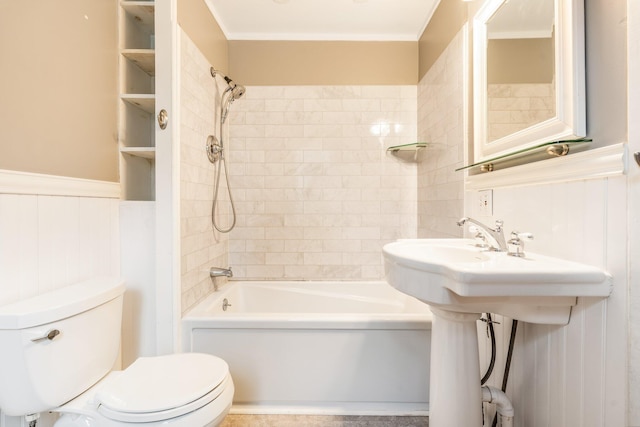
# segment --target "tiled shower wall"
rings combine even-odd
[[[418,84],[418,140],[430,143],[429,147],[423,150],[418,168],[418,237],[440,238],[461,237],[462,231],[455,223],[463,216],[464,204],[463,173],[454,170],[463,165],[465,140],[466,141],[464,118],[465,77],[463,64],[465,52],[464,45],[467,32],[462,29]]]
[[[214,135],[220,139],[219,120],[216,113],[219,109],[220,93],[216,81],[212,78],[208,61],[188,36],[182,31],[181,38],[180,145],[180,185],[181,263],[181,305],[183,313],[214,289],[208,271],[211,266],[226,267],[228,235],[212,231],[211,213],[216,167],[209,162],[204,148],[208,135]],[[229,218],[227,214],[227,194],[220,190],[218,218],[223,225],[228,224]],[[225,188],[224,181],[220,188]]]
[[[403,162],[387,154],[386,147],[416,142],[416,86],[299,86],[265,87],[247,87],[246,96],[233,104],[231,110],[230,177],[238,215],[238,224],[230,235],[229,258],[237,277],[260,279],[377,279],[383,278],[382,246],[388,241],[416,236],[416,164]]]

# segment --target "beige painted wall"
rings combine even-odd
[[[416,42],[358,42],[336,41],[229,41],[229,68],[232,79],[245,85],[388,85],[417,84],[417,66],[418,54]]]
[[[441,0],[434,14],[419,41],[419,59],[418,80],[421,80],[444,51],[449,45],[461,28],[467,21],[467,3],[460,0]]]
[[[554,38],[531,38],[529,39],[495,39],[489,40],[487,48],[487,58],[488,62],[487,77],[489,84],[526,83],[552,83],[554,79]]]
[[[193,42],[204,55],[211,65],[224,74],[228,74],[228,43],[224,34],[216,20],[203,0],[180,0],[178,3],[178,23]]]
[[[118,182],[117,119],[117,1],[53,0],[0,1],[0,169],[5,169]]]

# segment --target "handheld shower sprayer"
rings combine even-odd
[[[244,95],[246,90],[244,86],[236,83],[230,78],[212,67],[210,69],[211,76],[215,78],[218,74],[224,79],[228,86],[225,90],[222,95],[221,102],[222,105],[221,110],[221,122],[222,124],[226,121],[231,103]]]
[[[209,159],[212,163],[217,165],[217,172],[214,176],[214,191],[211,212],[211,219],[213,228],[222,233],[226,233],[230,231],[234,228],[236,221],[236,215],[234,203],[229,182],[229,175],[226,161],[224,153],[224,124],[228,115],[230,106],[233,101],[243,96],[246,90],[244,86],[236,83],[231,79],[212,67],[210,69],[211,76],[215,79],[219,75],[223,78],[227,86],[223,92],[220,101],[221,105],[220,116],[220,137],[219,141],[214,135],[210,135],[207,140],[206,148]],[[226,228],[222,228],[218,225],[216,217],[216,210],[218,202],[218,197],[221,178],[221,172],[224,167],[225,176],[231,209],[232,220],[230,226]]]

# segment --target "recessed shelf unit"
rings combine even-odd
[[[127,200],[155,200],[155,110],[156,106],[155,83],[156,66],[155,41],[155,1],[130,1],[122,0],[120,4],[119,28],[120,48],[119,85],[120,89],[119,130],[120,169],[123,198]]]

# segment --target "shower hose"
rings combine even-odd
[[[214,188],[211,215],[212,226],[218,231],[222,233],[230,232],[235,226],[236,222],[236,212],[232,193],[229,182],[229,176],[228,169],[224,153],[224,149],[221,141],[220,155],[217,161],[217,172],[214,181]],[[218,205],[218,199],[222,168],[224,169],[227,188],[232,214],[232,220],[231,225],[227,228],[223,228],[218,225],[216,219],[216,209]]]

